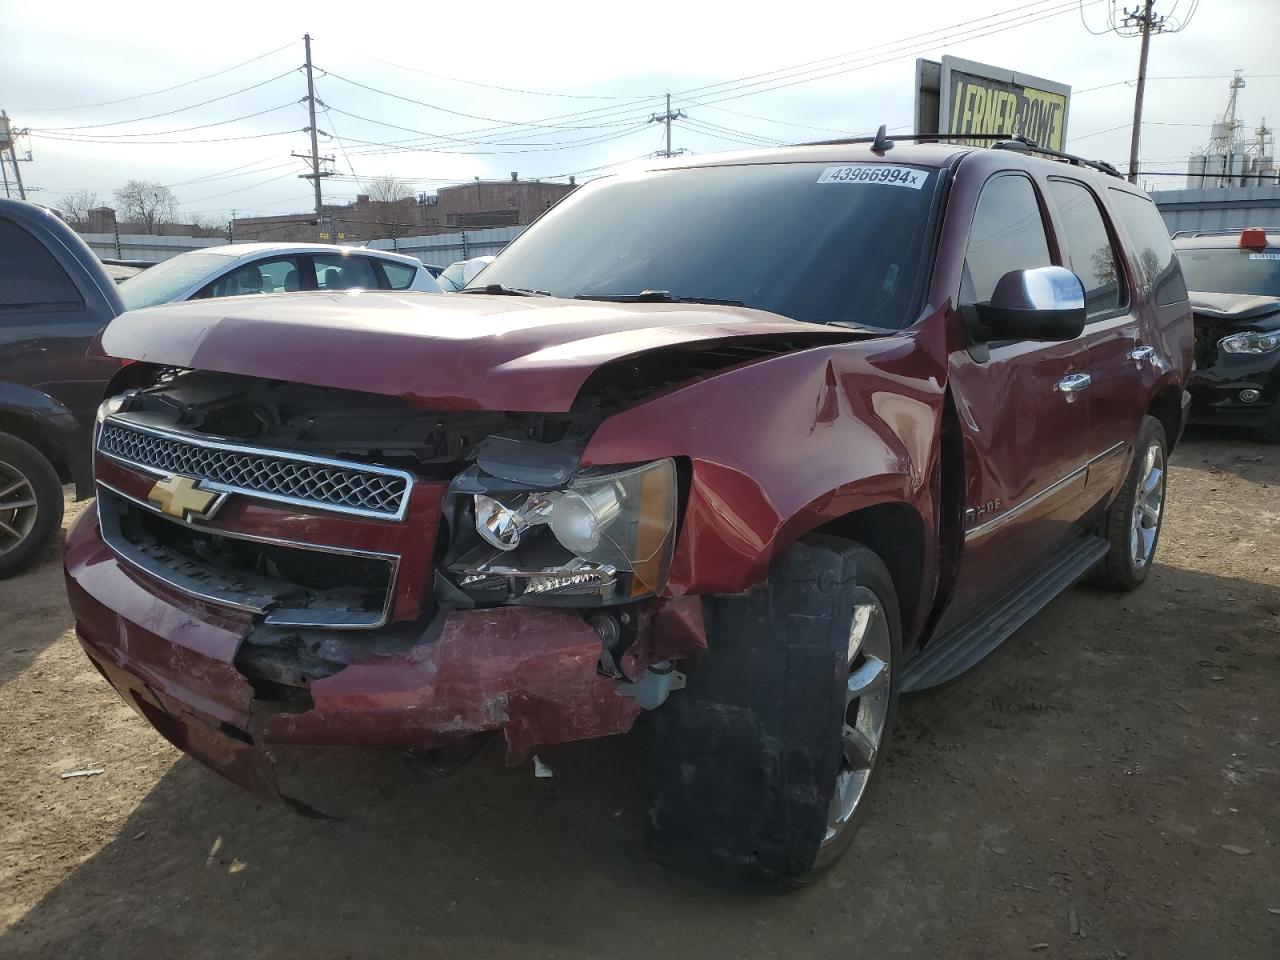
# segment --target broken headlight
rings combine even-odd
[[[622,470],[585,472],[557,489],[530,489],[519,483],[485,476],[473,468],[456,479],[451,489],[456,544],[446,568],[456,586],[476,601],[592,605],[624,602],[657,593],[663,588],[674,544],[677,496],[676,470],[673,460],[666,459]]]

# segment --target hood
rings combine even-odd
[[[477,409],[545,412],[567,412],[587,376],[606,363],[652,350],[744,339],[798,337],[802,345],[858,339],[861,334],[842,328],[806,323],[751,309],[689,304],[631,304],[502,296],[351,292],[340,294],[321,292],[202,300],[132,311],[115,319],[102,334],[102,345],[108,355],[123,359],[397,396],[434,409]]]
[[[1252,324],[1264,319],[1280,315],[1280,298],[1248,294],[1235,294],[1194,292],[1188,294],[1194,316],[1208,320],[1245,323]]]

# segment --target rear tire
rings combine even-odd
[[[36,448],[12,435],[0,433],[0,579],[16,572],[39,556],[61,526],[64,504],[61,482],[54,467]]]
[[[1131,591],[1143,583],[1148,575],[1158,543],[1163,518],[1167,473],[1167,441],[1163,427],[1157,418],[1145,416],[1141,427],[1133,460],[1121,491],[1108,511],[1102,532],[1112,547],[1098,568],[1097,578],[1102,586],[1119,591]]]
[[[812,536],[791,547],[775,565],[765,586],[744,596],[709,599],[703,603],[710,653],[688,666],[688,687],[650,717],[652,794],[649,837],[659,853],[782,884],[799,886],[833,864],[852,842],[883,769],[883,753],[893,732],[901,664],[902,630],[894,583],[880,558],[863,546],[834,537]]]

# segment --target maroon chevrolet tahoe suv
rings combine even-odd
[[[900,694],[948,682],[977,663],[1058,593],[1088,574],[1112,588],[1133,589],[1148,575],[1160,531],[1168,455],[1184,424],[1193,347],[1191,311],[1167,233],[1150,198],[1101,167],[1010,141],[984,149],[878,139],[680,160],[597,180],[572,194],[516,240],[471,287],[447,297],[350,290],[202,301],[124,314],[104,331],[105,351],[123,361],[95,430],[97,503],[68,537],[68,591],[86,653],[118,692],[172,742],[242,786],[283,797],[274,762],[295,746],[383,746],[441,752],[499,736],[512,763],[547,745],[626,732],[643,719],[652,838],[675,850],[787,883],[809,878],[848,847],[882,766]]]

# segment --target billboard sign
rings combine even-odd
[[[1034,141],[1039,145],[1060,151],[1065,148],[1070,96],[1070,86],[1017,72],[945,55],[940,63],[917,59],[916,107],[916,133],[942,132],[952,134],[1017,134]],[[991,141],[979,139],[972,144],[980,147]]]

